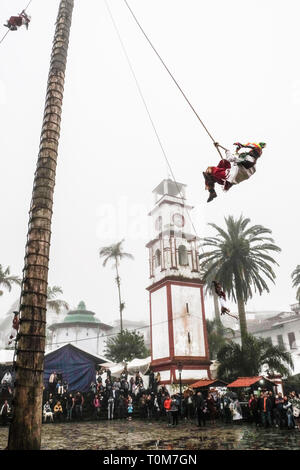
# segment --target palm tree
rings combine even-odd
[[[121,260],[125,258],[134,259],[132,255],[123,251],[122,247],[123,239],[119,242],[109,246],[100,248],[99,253],[100,258],[104,258],[103,266],[105,267],[108,261],[113,261],[114,263],[113,267],[115,267],[116,271],[116,281],[118,289],[119,302],[120,322],[120,332],[123,333],[123,326],[122,313],[125,307],[125,303],[121,301],[120,279],[118,267]]]
[[[57,286],[53,286],[52,288],[48,285],[47,292],[47,308],[54,310],[56,314],[60,313],[62,309],[69,309],[69,306],[67,302],[61,299],[56,298],[58,294],[63,294],[63,291],[61,287]]]
[[[270,339],[253,337],[253,335],[247,335],[244,339],[243,346],[237,343],[230,341],[219,350],[217,357],[219,363],[218,372],[218,377],[226,381],[231,381],[240,376],[258,376],[263,372],[272,377],[277,373],[286,376],[290,376],[290,369],[294,368],[291,354],[285,350],[284,346],[278,345],[273,346]]]
[[[235,334],[234,329],[224,327],[224,326],[218,318],[214,318],[213,320],[206,319],[206,324],[208,340],[210,359],[212,360],[216,359],[218,351],[224,347],[230,340]]]
[[[60,0],[52,51],[47,87],[45,107],[37,166],[35,174],[29,220],[22,285],[20,314],[21,320],[17,347],[16,376],[16,384],[14,392],[14,404],[12,420],[9,431],[8,450],[39,450],[41,441],[43,377],[45,342],[47,289],[53,198],[60,132],[60,127],[67,55],[74,0]]]
[[[300,302],[300,265],[297,265],[296,269],[293,271],[292,276],[293,283],[293,287],[298,287],[296,295],[296,299]]]
[[[260,295],[264,291],[270,292],[264,277],[273,282],[276,276],[270,264],[278,264],[269,254],[270,251],[281,252],[280,248],[274,244],[274,240],[266,235],[271,233],[271,230],[260,225],[248,226],[250,219],[245,218],[241,215],[236,221],[232,215],[225,219],[227,232],[215,224],[210,224],[217,232],[217,236],[204,238],[202,245],[204,247],[211,247],[210,251],[205,252],[199,256],[201,268],[204,272],[204,280],[209,280],[213,277],[221,283],[224,291],[238,303],[238,307],[242,344],[247,334],[247,329],[245,309],[245,304],[250,297],[258,291]]]
[[[5,270],[0,263],[0,286],[2,286],[6,288],[10,292],[12,288],[12,285],[15,284],[19,285],[21,284],[21,280],[18,276],[14,276],[10,275],[10,267],[7,267]],[[3,291],[1,289],[0,292],[0,296],[3,295]]]

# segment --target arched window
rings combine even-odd
[[[161,252],[158,248],[155,252],[155,267],[159,267],[161,264]]]
[[[180,245],[178,249],[179,265],[182,266],[187,266],[188,264],[188,256],[186,247],[184,245]]]

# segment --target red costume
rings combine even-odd
[[[211,174],[216,182],[221,185],[225,185],[224,184],[228,175],[228,171],[231,167],[231,165],[229,161],[225,159],[224,159],[219,162],[218,166],[214,167],[210,167],[211,169]]]
[[[16,16],[11,16],[7,22],[8,23],[3,26],[9,27],[8,28],[13,31],[16,30],[23,25],[25,25],[27,29],[30,22],[30,17],[23,11],[20,15]]]

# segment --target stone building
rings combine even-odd
[[[291,353],[294,364],[294,369],[292,372],[293,375],[300,373],[300,304],[292,304],[290,312],[280,312],[275,315],[262,318],[257,315],[256,320],[247,321],[248,333],[258,337],[270,339],[273,345],[283,345],[287,351]],[[241,343],[241,339],[238,331],[233,339],[233,341]]]
[[[113,327],[102,322],[96,317],[94,312],[87,310],[85,304],[81,301],[76,310],[72,310],[68,311],[63,321],[51,324],[48,328],[50,335],[48,335],[48,344],[47,351],[51,351],[69,343],[82,349],[91,354],[96,354],[100,356],[104,356],[106,336],[113,333]]]

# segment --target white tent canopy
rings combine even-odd
[[[149,357],[142,359],[133,359],[131,362],[127,363],[127,366],[128,374],[132,376],[138,371],[139,371],[141,375],[145,374],[149,368],[151,362],[151,358],[149,355]],[[124,368],[125,364],[126,363],[119,363],[110,369],[111,371],[111,375],[115,377],[120,377],[120,375]]]

